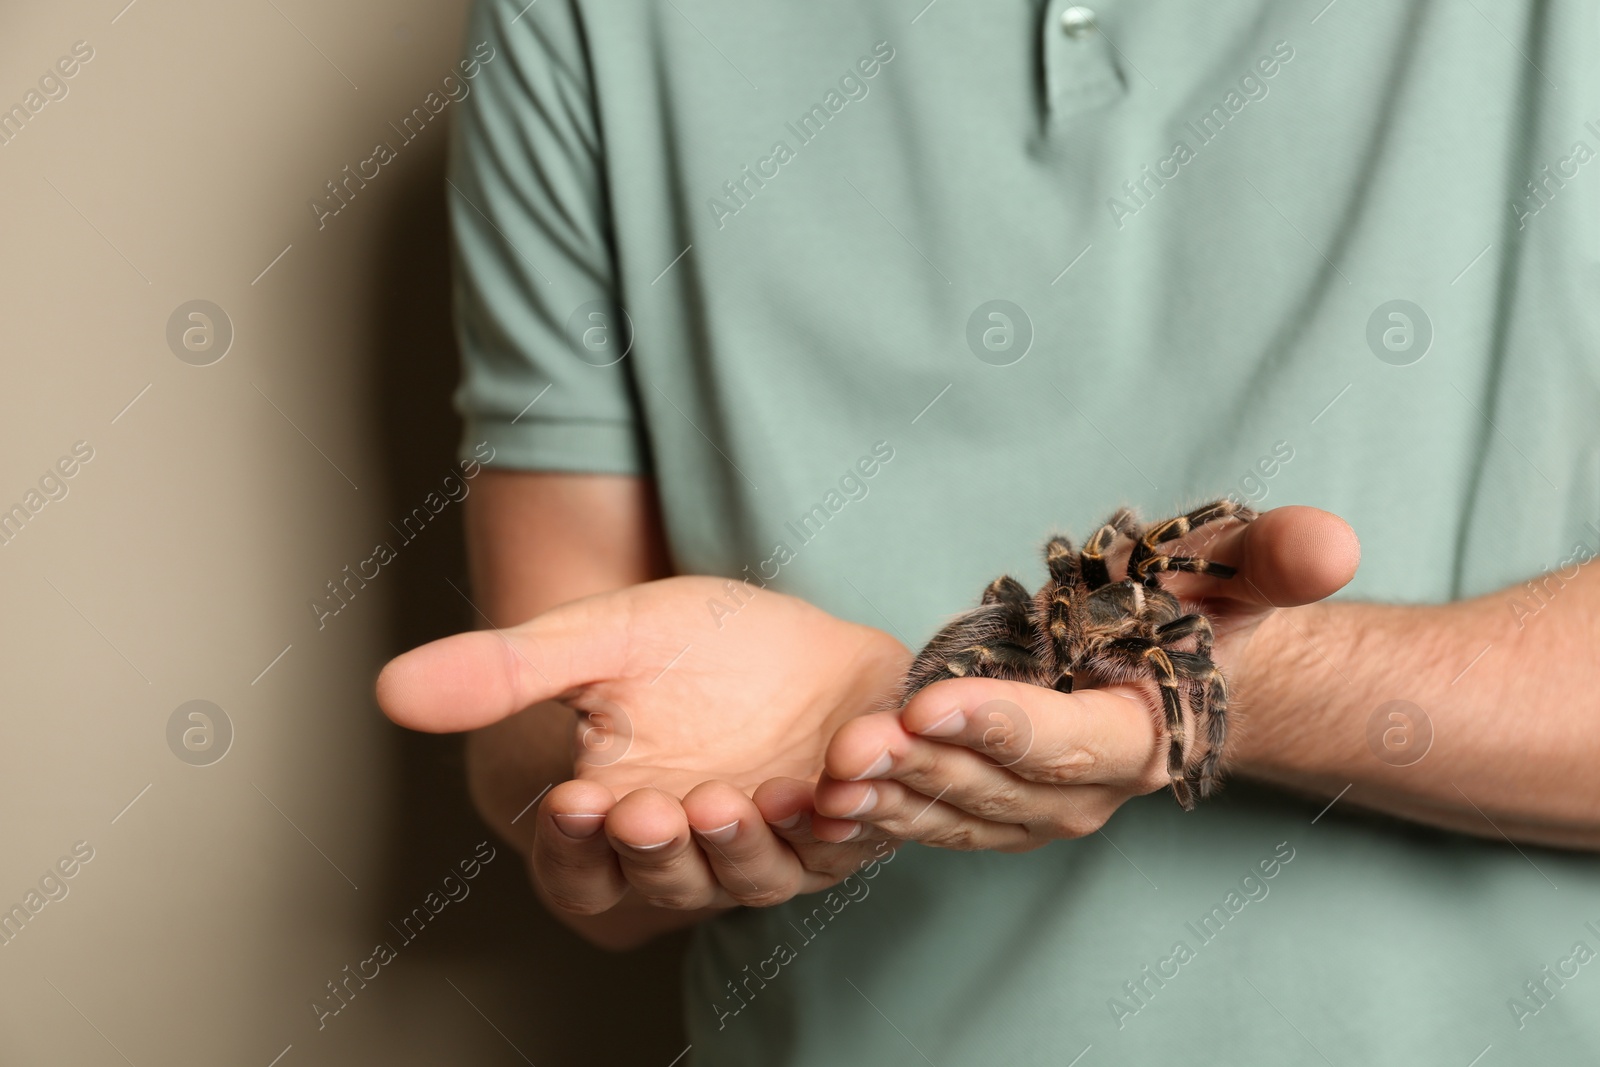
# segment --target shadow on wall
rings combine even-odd
[[[384,919],[401,920],[486,838],[498,849],[496,858],[470,886],[469,897],[444,909],[403,951],[402,964],[443,974],[474,973],[472,999],[522,1052],[538,1063],[668,1062],[683,1049],[679,966],[684,938],[669,938],[641,952],[620,956],[593,949],[541,910],[528,885],[524,866],[478,819],[465,788],[462,738],[419,734],[392,727],[399,736],[399,793],[392,801],[384,899],[373,937],[393,937]],[[385,513],[397,524],[453,471],[460,424],[450,405],[458,369],[452,328],[443,139],[435,139],[425,160],[408,171],[374,264],[376,303],[370,310],[379,347],[368,373],[386,469]],[[460,505],[452,502],[408,543],[398,533],[388,651],[394,653],[482,623],[469,604]],[[524,1062],[508,1048],[507,1063]]]

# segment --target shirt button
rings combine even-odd
[[[1062,11],[1061,18],[1062,29],[1070,38],[1079,39],[1087,37],[1095,30],[1096,16],[1092,9],[1084,6],[1070,6]]]

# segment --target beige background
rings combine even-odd
[[[465,802],[457,740],[407,736],[378,715],[369,690],[378,666],[395,651],[471,625],[461,551],[458,504],[451,506],[320,631],[308,603],[443,480],[458,427],[447,405],[456,363],[449,327],[443,179],[445,122],[436,120],[320,231],[308,203],[344,165],[356,163],[452,71],[466,3],[449,2],[75,0],[7,6],[0,18],[0,110],[17,103],[81,39],[95,55],[0,153],[0,302],[6,387],[0,393],[0,509],[22,502],[48,468],[83,440],[95,455],[0,553],[4,714],[0,716],[0,909],[18,905],[57,859],[85,840],[95,855],[0,953],[0,1062],[50,1064],[357,1064],[669,1063],[685,1046],[677,1023],[676,944],[625,959],[592,952],[537,911],[517,858],[505,851],[320,1032],[309,1002],[378,941],[488,835]],[[226,757],[207,767],[186,765],[167,747],[168,716],[193,698],[222,706],[236,733]],[[169,315],[193,298],[219,304],[235,330],[227,356],[202,368],[178,360],[165,341]]]

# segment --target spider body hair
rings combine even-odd
[[[1168,555],[1164,548],[1204,525],[1229,520],[1251,522],[1257,513],[1227,498],[1145,527],[1130,508],[1119,509],[1077,550],[1065,536],[1050,537],[1044,552],[1049,581],[1033,594],[1013,578],[1004,575],[987,586],[979,606],[946,624],[913,660],[902,689],[901,706],[923,687],[947,678],[992,677],[1038,685],[1070,694],[1075,688],[1154,683],[1159,702],[1151,707],[1168,738],[1168,776],[1175,796],[1186,810],[1218,788],[1227,735],[1228,692],[1225,678],[1211,658],[1213,639],[1211,621],[1201,613],[1186,613],[1179,599],[1161,585],[1162,575],[1186,572],[1231,579],[1235,569],[1198,556]],[[1130,544],[1122,579],[1114,579],[1109,555],[1123,540]]]

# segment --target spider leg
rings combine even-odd
[[[1050,538],[1045,548],[1045,559],[1052,582],[1069,585],[1079,579],[1079,561],[1071,541],[1064,536],[1057,535]]]
[[[1041,684],[1047,679],[1050,686],[1060,692],[1071,693],[1074,683],[1074,669],[1082,609],[1078,594],[1083,586],[1083,559],[1075,552],[1070,539],[1059,535],[1051,538],[1046,546],[1045,557],[1050,579],[1034,598],[1032,617],[1034,628],[1033,649],[1043,672]]]
[[[1091,591],[1109,584],[1111,580],[1109,568],[1103,555],[1115,542],[1119,535],[1132,535],[1137,529],[1135,514],[1131,509],[1122,508],[1112,515],[1106,522],[1085,544],[1079,558],[1079,569],[1083,582]]]
[[[1149,585],[1156,574],[1182,572],[1201,573],[1214,577],[1227,579],[1235,576],[1236,568],[1200,557],[1176,556],[1168,556],[1153,554],[1140,562],[1140,577]]]
[[[1225,498],[1196,508],[1186,514],[1157,523],[1145,529],[1135,543],[1129,562],[1129,576],[1153,585],[1154,577],[1151,569],[1153,559],[1161,559],[1157,546],[1183,537],[1202,526],[1229,518],[1250,521],[1256,517],[1256,513],[1246,506]],[[1158,567],[1157,571],[1173,567]]]
[[[1208,797],[1220,782],[1219,769],[1227,733],[1228,692],[1226,682],[1220,670],[1213,666],[1209,670],[1207,700],[1207,738],[1208,750],[1202,760],[1196,775],[1197,787],[1202,797]]]
[[[998,603],[1026,605],[1030,599],[1030,595],[1025,587],[1008,575],[1002,575],[986,588],[980,603],[986,605]]]
[[[1051,687],[1062,693],[1071,693],[1074,683],[1073,669],[1077,656],[1079,624],[1077,619],[1084,611],[1075,595],[1076,585],[1053,578],[1040,591],[1034,602],[1034,617],[1039,623],[1034,643],[1036,657]],[[1069,556],[1071,569],[1076,567],[1076,558]],[[1053,540],[1050,548],[1056,548]]]
[[[1004,575],[992,582],[984,592],[981,603],[986,606],[998,606],[1005,628],[1005,637],[1011,643],[1027,649],[1034,643],[1035,630],[1031,616],[1032,598],[1024,586],[1008,575]]]
[[[1129,662],[1129,666],[1137,665],[1154,678],[1159,687],[1166,729],[1169,737],[1168,774],[1175,796],[1184,810],[1193,810],[1194,800],[1190,784],[1184,773],[1187,745],[1186,730],[1181,699],[1179,695],[1179,672],[1168,652],[1147,638],[1130,637],[1115,640],[1107,646],[1107,653],[1121,653]]]
[[[1195,770],[1189,777],[1190,784],[1202,798],[1210,797],[1220,783],[1219,769],[1228,732],[1228,692],[1224,676],[1206,654],[1175,652],[1169,653],[1174,665],[1191,682],[1191,706],[1194,710],[1197,727],[1203,720],[1206,730],[1206,751]]]
[[[985,677],[1030,682],[1035,681],[1039,674],[1039,665],[1036,657],[1027,648],[1008,642],[998,642],[990,644],[974,644],[946,658],[945,669],[950,677]]]
[[[986,604],[953,620],[934,636],[916,657],[907,672],[901,696],[902,705],[921,689],[937,681],[958,677],[995,677],[1038,684],[1047,675],[1037,657],[1029,647],[1033,634],[1028,601]]]
[[[1157,641],[1165,647],[1191,636],[1196,638],[1195,653],[1209,660],[1212,651],[1214,638],[1212,625],[1205,616],[1189,613],[1156,628]]]

